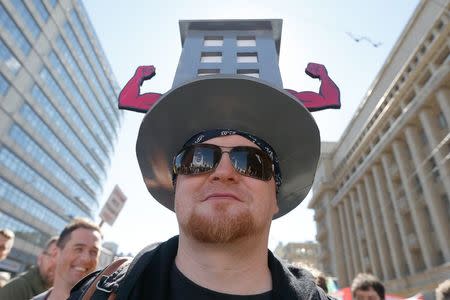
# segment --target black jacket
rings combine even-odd
[[[116,300],[135,299],[141,299],[140,291],[144,285],[146,289],[152,289],[152,299],[159,300],[163,300],[167,299],[169,291],[169,285],[170,271],[176,255],[178,246],[178,235],[161,244],[152,250],[146,249],[140,252],[128,267],[115,272],[110,276],[102,278],[98,284],[96,291],[91,299],[97,300],[106,299],[111,292],[118,294]],[[308,272],[302,269],[297,269],[293,270],[282,264],[269,250],[268,265],[272,276],[273,298],[282,300],[286,299],[323,300],[330,299],[321,289],[316,286],[313,276]],[[96,276],[101,271],[97,271],[79,282],[72,290],[69,300],[81,299],[82,294],[85,292]],[[145,281],[140,279],[145,277]]]

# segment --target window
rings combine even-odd
[[[44,21],[45,23],[48,20],[49,14],[47,10],[42,2],[42,0],[33,0],[34,5],[39,13],[41,17]]]
[[[441,111],[438,116],[438,122],[441,129],[446,129],[448,128],[448,124],[446,119],[442,111]]]
[[[252,77],[259,78],[259,70],[257,69],[238,69],[237,72],[237,74],[244,75]]]
[[[416,186],[416,191],[420,194],[424,193],[423,192],[420,180],[417,174],[415,175],[414,176],[414,183]]]
[[[0,60],[5,63],[7,67],[13,74],[17,74],[18,70],[20,69],[21,65],[14,55],[12,53],[8,47],[4,44],[4,43],[0,38]]]
[[[237,37],[237,46],[240,47],[255,47],[256,45],[256,40],[254,36],[239,36],[241,37]]]
[[[223,37],[221,36],[205,36],[204,40],[204,44],[202,44],[206,47],[219,47],[223,46]]]
[[[425,132],[422,128],[419,133],[422,144],[425,145],[428,143],[428,140]]]
[[[197,76],[201,76],[210,75],[218,74],[220,73],[220,69],[199,69],[197,74],[199,75]]]
[[[257,63],[258,61],[257,53],[255,52],[240,52],[242,53],[237,53],[237,63]]]
[[[201,55],[201,60],[200,58],[201,63],[221,63],[222,61],[222,53],[220,52],[202,52]]]
[[[0,74],[0,95],[5,95],[9,87],[9,83],[8,82],[3,76],[3,75]]]

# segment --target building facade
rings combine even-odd
[[[2,262],[0,268],[15,272],[22,271],[27,265],[35,263],[35,257],[50,236],[58,234],[68,221],[76,215],[93,219],[98,210],[98,202],[109,166],[122,116],[116,108],[116,101],[119,89],[82,3],[78,0],[27,0],[23,1],[1,0],[0,5],[0,108],[0,226],[12,229],[16,234],[16,241],[12,252],[7,261]]]
[[[317,224],[317,238],[321,246],[320,260],[324,271],[338,277],[340,286],[349,286],[353,278],[360,272],[371,272],[384,281],[389,292],[406,295],[434,288],[450,275],[450,68],[450,1],[421,1],[340,140],[335,143],[323,143],[320,163],[313,188],[313,197],[309,205],[314,211]]]

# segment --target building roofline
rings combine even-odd
[[[181,41],[182,46],[183,46],[189,30],[210,30],[214,31],[227,30],[271,30],[273,33],[273,39],[275,40],[276,50],[279,57],[280,50],[282,27],[283,19],[219,19],[217,20],[179,20],[179,24]]]

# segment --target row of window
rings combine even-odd
[[[96,177],[100,178],[99,186],[106,177],[106,172],[99,163],[91,154],[88,150],[83,142],[79,138],[71,127],[67,123],[38,86],[34,85],[32,89],[32,95],[36,101],[42,109],[51,120],[51,121],[67,138],[67,140],[72,149],[79,153],[83,160],[87,161],[87,167],[94,171]]]
[[[93,110],[100,122],[106,130],[110,136],[116,136],[114,129],[118,124],[114,123],[113,115],[110,115],[106,110],[107,106],[103,105],[103,110],[100,106],[99,103],[101,99],[95,95],[75,60],[70,51],[68,47],[64,41],[61,35],[59,35],[56,40],[57,45],[61,51],[64,60],[71,68],[74,71],[76,78],[81,85],[81,90],[87,94],[86,100],[89,99],[89,103],[93,105]]]
[[[15,76],[21,67],[21,65],[17,59],[11,51],[5,44],[1,38],[0,41],[0,59],[6,66]]]
[[[237,69],[236,72],[236,74],[249,76],[257,78],[260,76],[259,69]],[[197,70],[197,75],[199,76],[212,75],[216,74],[220,74],[220,69],[218,68],[210,69],[212,68],[201,68]]]
[[[224,42],[224,37],[222,36],[205,36],[203,43],[203,46],[208,47],[222,47]],[[236,46],[239,47],[256,47],[256,41],[255,36],[237,36],[236,40]]]
[[[86,206],[90,207],[96,203],[94,197],[79,186],[79,183],[72,177],[78,177],[79,175],[80,166],[75,163],[71,163],[70,166],[74,168],[74,174],[69,174],[50,157],[36,142],[17,125],[13,125],[10,130],[9,135],[23,150],[45,169],[49,170],[57,180],[61,182],[63,186],[65,186],[68,192],[73,195],[79,195]],[[62,153],[67,151],[58,151],[62,149],[55,148],[55,151],[61,158],[66,156]],[[82,180],[91,190],[91,188],[88,184],[87,180],[83,179]],[[65,159],[68,163],[74,157]],[[92,193],[96,190],[92,189]]]
[[[5,148],[0,148],[0,164],[8,169],[27,184],[30,185],[47,198],[52,201],[64,211],[66,215],[72,215],[74,214],[78,216],[89,217],[88,213],[83,210],[72,202],[72,200],[68,198],[45,179],[30,167],[21,159],[19,158],[9,150]],[[90,211],[91,215],[94,212]]]
[[[0,2],[0,27],[3,29],[1,30],[6,29],[6,30],[16,42],[18,46],[22,51],[24,55],[28,55],[31,49],[31,48],[30,44],[17,25],[13,20],[10,15],[6,10],[4,6]]]
[[[59,107],[64,108],[64,111],[71,117],[72,121],[79,131],[83,137],[87,138],[88,144],[93,148],[91,148],[97,156],[98,159],[105,165],[110,162],[110,158],[106,150],[107,146],[101,143],[101,140],[95,138],[88,128],[85,124],[80,115],[76,110],[71,102],[65,95],[50,72],[45,68],[43,68],[40,73],[41,78],[47,85],[50,89],[54,95],[53,99],[58,101]]]
[[[70,24],[67,21],[64,25],[64,29],[69,41],[71,45],[75,51],[75,56],[80,60],[85,71],[87,71],[89,80],[94,86],[95,89],[100,93],[103,106],[105,107],[107,111],[111,118],[114,118],[116,126],[119,122],[119,117],[116,102],[116,97],[112,96],[112,91],[109,91],[109,98],[111,101],[108,100],[108,95],[107,97],[104,91],[108,89],[103,89],[100,84],[96,75],[91,65],[88,61],[86,56]]]
[[[53,227],[55,232],[60,232],[68,222],[62,218],[37,201],[21,191],[0,177],[0,196],[3,200],[35,217],[37,219]]]
[[[201,53],[200,62],[203,63],[222,63],[222,59],[223,57],[222,52],[203,52]],[[236,62],[239,63],[258,63],[258,57],[257,52],[239,52],[237,53],[236,54]]]
[[[111,136],[107,137],[105,132],[100,125],[97,119],[87,105],[85,101],[86,101],[81,95],[77,87],[73,81],[70,75],[53,50],[49,53],[49,58],[53,68],[58,74],[60,79],[63,81],[68,91],[76,101],[76,104],[81,111],[83,115],[87,120],[94,130],[97,136],[102,140],[103,144],[108,145],[107,147],[108,151],[112,146]]]
[[[44,247],[46,243],[50,238],[51,236],[35,228],[16,219],[12,217],[7,215],[0,211],[0,228],[7,228],[11,230],[15,233],[16,237],[20,238],[28,242],[36,245],[42,247]]]
[[[24,1],[12,1],[13,4],[16,10],[19,14],[24,22],[31,33],[34,39],[36,39],[39,35],[41,31],[40,27],[39,26],[34,18],[31,14],[28,9],[25,5]]]
[[[111,102],[109,103],[113,104],[113,108],[117,107],[116,106],[116,101],[117,97],[113,93],[114,90],[112,86],[110,81],[108,80],[96,54],[89,38],[76,11],[72,10],[70,13],[71,21],[75,25],[76,29],[81,36],[81,41],[84,45],[84,49],[87,49],[89,58],[91,58],[94,66],[97,72],[100,76],[100,79],[103,84]]]
[[[25,104],[20,111],[21,114],[38,135],[50,145],[54,153],[56,154],[72,167],[78,176],[82,175],[83,177],[82,181],[91,189],[93,194],[95,194],[99,192],[101,188],[98,182],[93,179],[81,165],[67,148],[29,106]],[[89,202],[85,203],[88,207],[96,203],[94,197],[82,189],[78,192]],[[21,145],[29,147],[28,143]],[[22,140],[21,143],[25,143]]]

